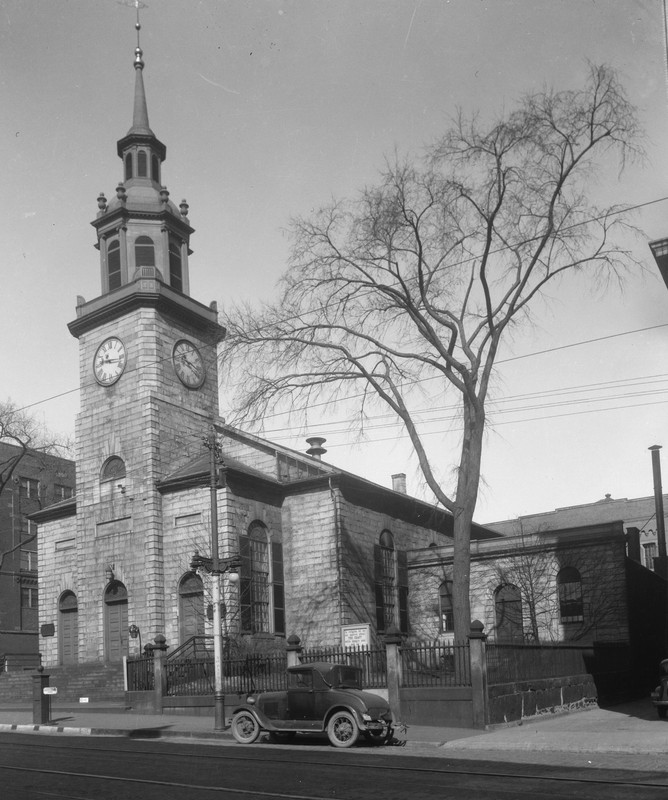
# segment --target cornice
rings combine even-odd
[[[222,341],[226,333],[225,328],[218,323],[216,310],[202,304],[186,295],[180,293],[155,278],[139,278],[133,282],[125,285],[114,291],[77,306],[77,318],[68,324],[69,332],[77,339],[83,334],[139,308],[153,308],[167,316],[205,331],[206,335],[216,342]]]

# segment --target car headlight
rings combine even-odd
[[[372,721],[372,717],[367,713],[363,713],[362,715],[362,719],[366,722]]]
[[[248,696],[246,699],[247,704],[254,705],[255,703],[256,702],[254,697],[252,696]]]

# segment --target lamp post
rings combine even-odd
[[[141,633],[140,628],[135,624],[129,625],[128,631],[131,638],[134,639],[138,638],[139,640],[138,645],[139,643],[139,656],[142,656],[143,651],[142,650],[142,646]]]

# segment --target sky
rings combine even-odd
[[[606,204],[641,206],[632,220],[642,230],[631,246],[648,269],[631,271],[623,288],[598,293],[582,278],[555,285],[532,327],[517,334],[500,356],[482,465],[483,481],[475,518],[482,523],[613,497],[641,497],[653,494],[650,445],[668,446],[668,291],[654,266],[647,242],[668,235],[668,94],[661,0],[228,0],[152,0],[141,11],[144,75],[151,128],[168,149],[162,177],[174,201],[188,200],[192,227],[191,295],[202,302],[269,299],[290,255],[286,229],[293,218],[374,182],[388,153],[418,154],[445,129],[459,107],[490,118],[513,107],[522,95],[545,88],[572,89],[584,83],[588,60],[617,68],[646,132],[646,161],[602,173],[595,190]],[[79,294],[89,300],[100,294],[99,261],[92,222],[101,190],[110,198],[123,174],[115,143],[131,126],[134,79],[135,11],[131,4],[114,0],[1,0],[0,7],[0,129],[3,168],[0,238],[0,399],[10,398],[60,434],[72,434],[78,405],[78,344],[68,331]],[[314,432],[327,436],[327,462],[389,487],[392,473],[406,472],[409,493],[427,496],[407,439],[397,426],[371,425],[360,441],[332,411]],[[445,411],[431,427],[427,442],[444,482],[451,481],[459,447],[457,420]],[[286,429],[279,419],[265,427],[268,438],[303,451],[306,432]]]

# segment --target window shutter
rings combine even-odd
[[[399,613],[399,626],[401,632],[407,634],[409,630],[408,599],[408,580],[407,555],[405,551],[397,550],[398,593]]]
[[[272,571],[273,610],[274,622],[274,633],[279,634],[285,634],[285,608],[284,585],[282,544],[279,542],[271,542]]]
[[[381,634],[385,629],[384,596],[382,582],[382,553],[380,545],[375,544],[374,547],[374,582],[377,632]]]
[[[241,562],[239,588],[240,615],[241,633],[251,633],[252,624],[251,605],[251,568],[250,541],[247,536],[239,536],[239,553]]]

